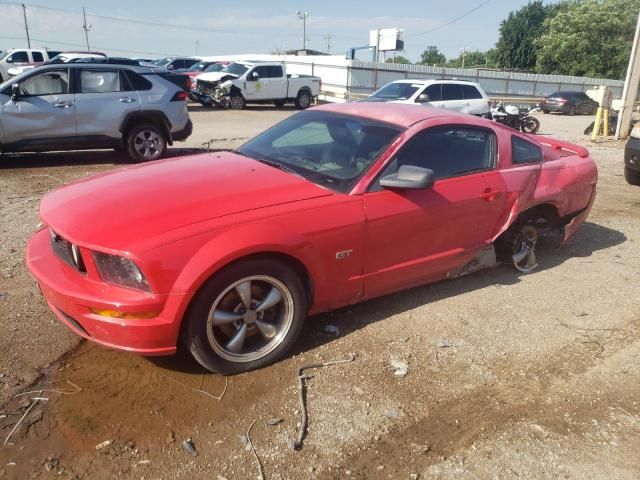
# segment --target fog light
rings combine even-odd
[[[144,312],[125,312],[113,310],[106,310],[91,308],[89,308],[90,312],[94,314],[106,317],[130,320],[139,319],[149,319],[154,318],[158,316],[159,312],[154,311]]]

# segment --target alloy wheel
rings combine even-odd
[[[152,160],[158,158],[162,152],[162,139],[154,130],[142,130],[134,137],[134,147],[137,153],[146,160]]]
[[[294,303],[292,295],[286,285],[274,277],[263,275],[244,277],[225,288],[212,304],[207,320],[207,337],[210,345],[214,352],[225,360],[241,363],[252,362],[269,354],[281,344],[291,328],[294,318]]]

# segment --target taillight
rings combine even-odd
[[[180,91],[175,93],[171,100],[172,101],[186,101],[188,98],[188,94],[186,91],[182,90]]]

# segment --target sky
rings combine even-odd
[[[462,50],[486,50],[493,47],[498,38],[500,22],[512,11],[526,4],[530,0],[397,0],[390,2],[359,0],[287,0],[220,2],[209,0],[170,1],[146,0],[32,0],[34,4],[25,1],[32,48],[46,47],[59,50],[86,49],[81,7],[86,8],[90,48],[115,56],[147,57],[154,58],[169,55],[229,55],[245,53],[263,53],[302,48],[304,22],[296,16],[296,11],[308,12],[306,23],[307,48],[341,54],[349,47],[368,45],[370,29],[399,27],[404,29],[405,51],[396,53],[416,62],[427,46],[435,45],[449,58],[456,58]],[[0,1],[0,50],[27,46],[22,9],[17,3]],[[362,52],[358,57],[368,59],[370,54]]]

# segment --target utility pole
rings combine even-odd
[[[309,13],[306,11],[296,11],[296,15],[297,14],[299,19],[303,20],[303,43],[302,50],[306,50],[306,18],[308,17]]]
[[[198,54],[199,40],[196,40],[195,45],[195,55],[197,56]]]
[[[633,44],[622,95],[622,104],[616,128],[616,137],[620,139],[626,138],[629,134],[632,114],[634,103],[638,94],[638,90],[640,85],[640,15],[639,13]]]
[[[466,47],[463,47],[462,50],[462,67],[460,68],[464,69],[465,67],[466,49]]]
[[[84,7],[82,8],[83,14],[83,28],[85,33],[85,37],[87,50],[91,50],[90,49],[88,34],[89,30],[91,29],[91,25],[87,25],[85,8]]]
[[[329,53],[331,50],[331,40],[333,36],[334,35],[329,34],[325,36],[324,39],[327,40],[327,52]]]
[[[26,6],[23,2],[21,5],[23,10],[23,13],[24,23],[26,35],[28,47],[30,50],[31,46],[30,41],[29,31],[26,13]]]

